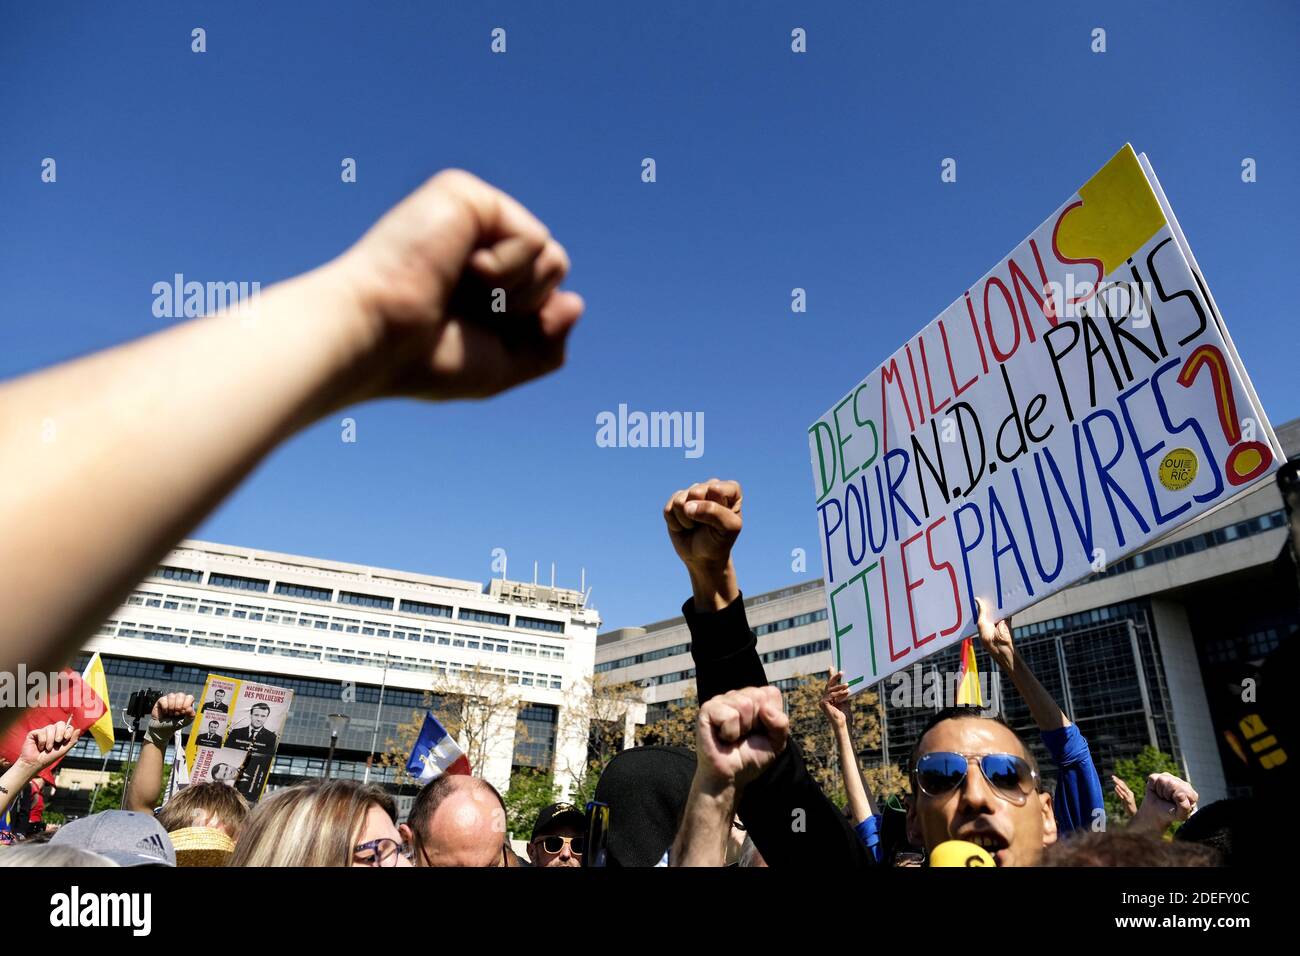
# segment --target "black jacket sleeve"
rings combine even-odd
[[[764,773],[744,789],[737,813],[768,866],[867,866],[873,863],[869,852],[854,830],[851,821],[832,804],[808,771],[798,745],[791,739],[782,753]],[[742,595],[724,609],[711,613],[696,612],[691,599],[682,607],[692,638],[691,650],[696,670],[697,691],[700,702],[730,691],[769,683],[756,648],[756,637],[748,626]]]

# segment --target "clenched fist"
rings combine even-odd
[[[147,739],[161,750],[165,751],[175,733],[187,725],[195,716],[195,698],[191,695],[180,692],[173,692],[161,696],[155,704],[150,714],[151,720],[147,733]]]
[[[988,654],[1003,670],[1009,673],[1014,672],[1015,652],[1011,629],[1011,619],[994,621],[990,613],[988,603],[981,599],[977,599],[979,611],[978,624],[978,632],[981,643]]]
[[[1153,773],[1148,776],[1143,801],[1130,825],[1130,829],[1142,830],[1155,834],[1162,834],[1171,823],[1186,821],[1196,809],[1199,795],[1189,783],[1169,773]]]
[[[339,280],[341,293],[352,298],[373,325],[373,351],[365,396],[404,395],[441,399],[488,396],[551,371],[563,364],[566,338],[583,311],[583,300],[574,293],[557,291],[569,268],[569,257],[545,226],[519,202],[469,173],[451,169],[438,174],[387,213],[353,247],[328,267]]]
[[[64,756],[80,738],[81,732],[69,724],[61,721],[54,724],[32,730],[24,738],[17,762],[23,765],[30,774],[34,776]]]
[[[785,748],[789,733],[789,720],[784,711],[780,691],[772,686],[746,688],[714,697],[701,705],[697,721],[697,772],[715,786],[741,788],[760,775]]]
[[[739,594],[731,558],[731,550],[741,531],[743,523],[741,510],[743,495],[739,483],[714,478],[675,492],[664,506],[664,517],[674,549],[685,565],[691,578],[696,608],[701,611],[716,611],[732,602]]]

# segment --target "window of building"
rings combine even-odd
[[[564,633],[564,627],[563,622],[516,615],[515,621],[516,627],[554,633]]]
[[[333,591],[329,589],[294,584],[283,582],[277,582],[274,593],[286,596],[319,601],[331,601],[333,597]]]
[[[160,566],[152,576],[165,579],[193,583],[201,582],[203,575],[201,571],[185,568],[169,566]]]
[[[500,626],[508,626],[510,615],[466,608],[460,608],[459,619],[479,623]]]
[[[355,592],[343,591],[338,592],[338,603],[391,610],[394,605],[394,599],[385,597]]]
[[[398,608],[403,612],[435,617],[452,617],[452,607],[438,604],[402,599]]]
[[[258,592],[267,592],[269,587],[269,581],[260,579],[212,572],[209,576],[208,582],[211,586]]]
[[[553,762],[558,714],[558,708],[552,705],[538,704],[528,704],[520,709],[517,720],[514,765],[519,766],[541,768],[550,768]]]

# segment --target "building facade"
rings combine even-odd
[[[1245,667],[1300,631],[1300,600],[1294,566],[1287,551],[1287,518],[1277,485],[1270,482],[1070,588],[1058,592],[1018,615],[1013,622],[1015,645],[1048,690],[1087,737],[1103,781],[1120,761],[1151,745],[1175,757],[1205,802],[1247,792],[1244,778],[1221,732],[1229,725],[1225,697],[1246,674]],[[812,580],[744,600],[769,681],[785,690],[807,675],[826,675],[833,662],[822,581]],[[684,618],[677,617],[647,625],[610,631],[597,637],[596,675],[611,682],[633,681],[645,688],[650,723],[695,693],[689,634]],[[882,746],[860,753],[864,767],[903,762],[927,720],[946,701],[959,669],[957,644],[880,683],[885,719]],[[981,652],[979,662],[987,697],[1037,754],[1045,769],[1051,768],[1025,705]],[[1290,458],[1300,455],[1299,419],[1276,430]],[[690,593],[683,575],[682,598]]]
[[[328,715],[341,713],[351,719],[337,742],[332,768],[334,776],[394,784],[396,771],[376,758],[402,739],[399,727],[421,717],[426,706],[442,707],[448,690],[481,689],[482,761],[474,770],[505,792],[513,767],[550,768],[566,794],[587,757],[587,728],[568,704],[589,682],[600,619],[579,591],[497,579],[486,584],[187,540],[171,552],[85,646],[78,669],[97,651],[103,656],[114,713],[117,744],[106,762],[88,736],[63,763],[65,779],[85,788],[99,771],[119,769],[130,747],[122,708],[135,690],[180,691],[198,695],[209,672],[288,687],[295,695],[269,784],[271,788],[322,775],[329,745]],[[86,798],[60,793],[66,812],[85,812]]]

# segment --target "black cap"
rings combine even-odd
[[[571,803],[562,802],[549,805],[540,811],[533,829],[531,839],[536,839],[557,825],[572,825],[584,830],[586,823],[586,817],[584,813]]]
[[[696,756],[685,747],[643,746],[620,751],[605,767],[597,784],[595,800],[610,805],[607,841],[607,862],[609,866],[634,867],[652,867],[658,864],[673,842],[688,798],[696,766]]]

